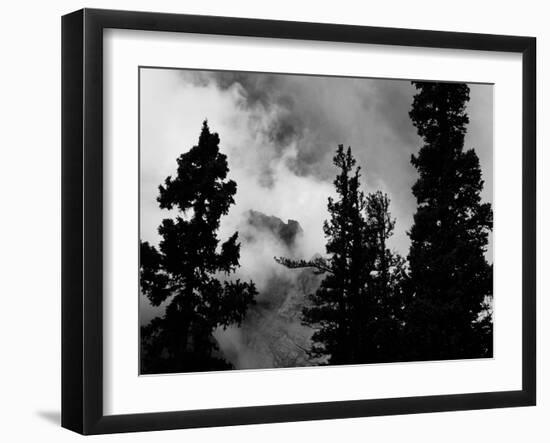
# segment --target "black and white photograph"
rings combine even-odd
[[[139,297],[140,341],[140,375],[154,374],[335,365],[350,365],[493,358],[493,85],[409,80],[139,67],[140,292]]]
[[[550,87],[543,87],[550,74],[550,28],[544,2],[528,0],[512,5],[465,0],[449,8],[434,0],[379,2],[335,2],[223,0],[200,2],[124,0],[32,1],[4,3],[2,91],[2,289],[1,442],[73,443],[91,435],[94,443],[123,442],[279,443],[283,442],[352,443],[356,441],[424,443],[549,443],[550,386],[541,375],[550,371],[550,323],[544,316],[550,306],[550,159],[541,140],[550,140]]]

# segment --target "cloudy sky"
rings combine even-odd
[[[411,154],[416,153],[422,143],[408,116],[415,89],[408,80],[396,80],[248,73],[142,68],[140,72],[140,120],[141,240],[158,244],[157,226],[168,213],[159,209],[156,200],[159,186],[168,175],[175,175],[177,157],[197,143],[203,119],[208,119],[211,130],[219,134],[221,151],[227,154],[231,178],[237,182],[236,203],[222,221],[220,236],[222,240],[245,225],[250,209],[285,221],[298,220],[303,232],[293,254],[307,260],[317,253],[324,253],[323,220],[327,218],[327,197],[334,194],[332,182],[337,172],[331,161],[338,144],[351,146],[361,170],[364,191],[384,190],[391,199],[390,213],[397,219],[391,247],[406,257],[409,245],[408,232],[415,208],[411,187],[418,176],[410,161]],[[492,201],[493,153],[493,87],[489,85],[471,85],[471,98],[467,108],[470,120],[464,148],[474,148],[480,158],[485,186],[482,196],[485,201]],[[272,256],[285,252],[284,246],[271,238],[262,243],[243,244],[241,251],[241,272],[243,277],[253,278],[260,288],[269,280],[269,272],[281,272],[274,267]],[[143,322],[150,318],[149,308],[141,309]]]

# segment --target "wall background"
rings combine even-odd
[[[154,3],[142,0],[80,1],[54,0],[50,2],[26,1],[10,2],[3,5],[0,45],[2,60],[0,72],[0,329],[0,408],[2,441],[42,441],[69,442],[84,438],[59,427],[60,403],[60,38],[60,16],[82,7],[143,10],[351,24],[536,36],[538,40],[539,257],[538,354],[539,386],[537,407],[327,421],[134,434],[94,437],[94,441],[162,442],[187,440],[201,442],[273,442],[307,440],[323,442],[358,441],[463,442],[467,441],[542,442],[550,438],[550,385],[545,376],[550,369],[550,325],[544,318],[549,305],[545,297],[550,285],[547,269],[550,265],[550,235],[540,228],[550,221],[550,207],[545,197],[550,194],[550,181],[542,175],[544,170],[550,172],[550,157],[543,153],[544,122],[550,119],[550,96],[541,79],[550,75],[550,29],[547,25],[548,12],[545,3],[533,0],[488,2],[466,0],[447,4],[429,0],[381,2],[354,2],[350,0],[323,3],[310,1],[284,0],[269,3],[250,0],[213,0],[198,2],[158,0]]]

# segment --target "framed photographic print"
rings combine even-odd
[[[62,18],[62,242],[62,426],[84,434],[93,434],[535,405],[536,396],[536,358],[535,73],[535,38],[233,18],[83,9]]]

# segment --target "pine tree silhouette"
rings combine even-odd
[[[212,335],[214,329],[240,323],[257,292],[253,282],[230,281],[229,277],[239,265],[240,249],[237,231],[218,248],[220,241],[217,236],[221,217],[228,213],[238,187],[234,181],[226,179],[228,171],[226,156],[219,152],[219,136],[212,132],[204,121],[198,144],[177,159],[177,176],[166,178],[165,183],[159,187],[158,203],[162,209],[178,209],[179,215],[174,219],[170,218],[164,219],[158,230],[162,238],[158,249],[146,242],[140,244],[140,287],[154,307],[168,300],[165,314],[152,320],[149,324],[141,328],[141,373],[164,373],[228,369],[232,366],[224,360]]]
[[[409,255],[410,277],[407,282],[409,298],[407,312],[406,345],[411,360],[472,358],[492,356],[492,323],[490,313],[484,313],[487,309],[487,300],[492,297],[492,267],[485,258],[489,232],[492,228],[492,211],[490,203],[481,203],[480,193],[483,187],[479,160],[474,150],[464,150],[464,138],[469,120],[466,111],[466,103],[469,99],[469,87],[464,84],[413,82],[418,91],[414,98],[410,117],[424,143],[419,153],[410,160],[420,175],[412,190],[418,204],[410,234],[411,244]]]
[[[401,311],[402,305],[398,283],[403,260],[386,248],[386,241],[392,232],[394,223],[388,213],[389,199],[381,192],[365,195],[360,189],[360,168],[356,167],[350,148],[346,151],[339,145],[333,163],[341,170],[334,183],[339,199],[328,198],[329,219],[324,224],[324,231],[327,238],[326,251],[329,258],[318,257],[310,261],[275,258],[278,262],[291,269],[308,267],[313,268],[315,273],[326,275],[317,291],[309,296],[309,304],[303,308],[303,322],[315,329],[310,355],[319,362],[331,364],[352,364],[385,361],[392,356],[392,351],[387,346],[387,342],[394,343],[400,324],[396,313]]]

